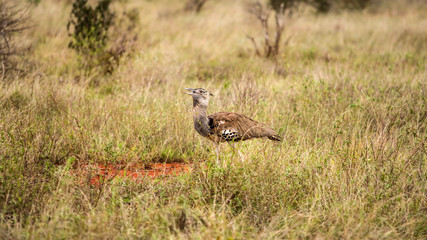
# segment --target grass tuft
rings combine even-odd
[[[400,1],[381,5],[374,11],[347,11],[319,15],[303,9],[286,26],[283,36],[292,36],[275,61],[255,57],[251,43],[245,36],[256,32],[242,1],[212,1],[198,14],[182,11],[182,2],[176,1],[115,1],[111,7],[116,12],[138,9],[139,15],[132,20],[139,30],[132,47],[135,51],[121,58],[119,67],[109,75],[83,73],[73,50],[66,47],[70,40],[65,26],[72,7],[68,1],[45,0],[32,8],[33,27],[20,35],[23,44],[31,43],[33,48],[24,55],[27,61],[37,63],[27,73],[0,83],[0,239],[258,239],[299,238],[340,239],[424,239],[427,235],[427,161],[426,34],[425,7],[416,3],[401,5]],[[203,87],[214,94],[207,112],[228,111],[243,113],[274,128],[284,139],[279,143],[263,140],[246,141],[237,145],[245,158],[245,162],[227,145],[222,146],[221,157],[227,166],[217,166],[213,145],[194,131],[191,117],[192,100],[182,92],[185,87]],[[193,171],[174,177],[134,182],[126,178],[101,181],[99,185],[90,184],[95,171],[84,174],[75,173],[80,167],[93,164],[136,164],[177,161],[192,164]]]

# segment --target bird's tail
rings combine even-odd
[[[277,134],[275,135],[268,136],[268,139],[275,141],[282,141],[282,138],[278,135]]]
[[[282,141],[282,139],[277,133],[277,132],[272,129],[268,127],[265,127],[264,130],[265,135],[264,136],[273,141]]]

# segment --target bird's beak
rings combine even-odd
[[[194,91],[194,89],[190,88],[185,88],[185,90],[189,91],[184,93],[184,94],[193,95]]]
[[[210,96],[215,96],[213,94],[209,92]]]

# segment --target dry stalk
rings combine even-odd
[[[256,41],[254,37],[247,35],[248,39],[251,41],[254,46],[255,50],[257,56],[263,56],[267,58],[275,58],[279,53],[281,40],[284,29],[284,21],[285,11],[289,16],[293,13],[291,9],[285,9],[283,3],[281,6],[279,11],[275,11],[275,26],[273,38],[272,39],[270,35],[271,30],[269,24],[270,11],[259,2],[258,2],[249,7],[248,11],[258,19],[261,24],[264,33],[263,35],[264,41],[263,48],[263,52],[261,52]]]

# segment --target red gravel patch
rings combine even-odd
[[[78,175],[84,175],[89,177],[89,181],[91,185],[98,185],[103,182],[112,180],[115,178],[127,179],[131,180],[135,182],[141,182],[148,179],[162,178],[165,177],[176,176],[191,170],[191,165],[184,163],[154,163],[150,164],[125,165],[121,164],[93,164],[81,165],[78,171]]]

